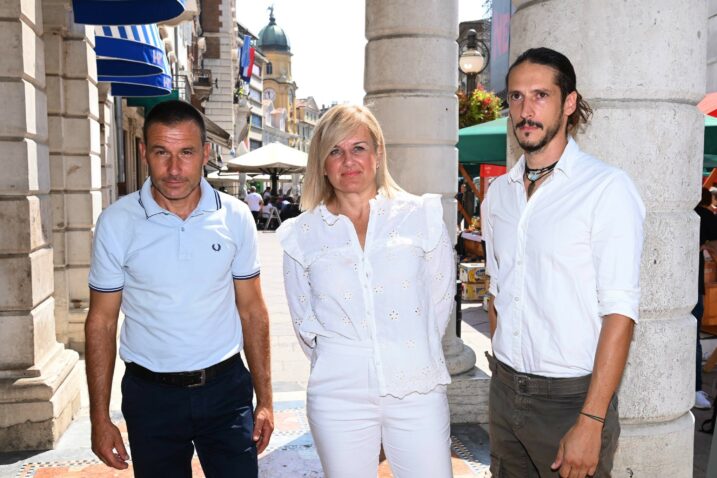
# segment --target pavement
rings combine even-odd
[[[305,414],[305,394],[309,371],[309,363],[295,337],[283,289],[282,254],[275,232],[259,232],[259,248],[262,265],[262,285],[271,320],[272,382],[274,391],[275,429],[269,448],[261,455],[259,460],[260,478],[321,478],[323,474],[313,443]],[[0,478],[128,478],[133,476],[131,469],[123,471],[113,470],[100,463],[90,450],[90,428],[87,391],[83,389],[80,412],[53,450],[5,453],[0,453]],[[489,477],[489,444],[487,430],[481,425],[452,425],[452,463],[455,478]],[[489,343],[487,317],[478,303],[464,303],[462,307],[463,321],[461,335],[465,343],[474,349],[480,359]],[[712,436],[698,431],[699,425],[712,415],[710,410],[692,410],[695,415],[695,454],[694,477],[701,478],[705,477]],[[113,419],[124,433],[124,424],[120,410],[121,397],[119,385],[123,372],[122,363],[119,359],[115,373],[110,408]],[[713,398],[717,391],[717,371],[704,375],[705,389]],[[389,464],[382,459],[378,478],[392,477]],[[195,456],[192,476],[196,478],[205,477]],[[704,340],[706,353],[717,346],[717,337]],[[484,368],[483,360],[479,360],[477,366]]]

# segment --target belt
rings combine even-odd
[[[126,370],[133,375],[155,382],[167,385],[190,388],[195,387],[202,386],[211,381],[220,374],[233,366],[241,357],[239,353],[225,360],[207,368],[199,370],[184,372],[155,372],[132,362],[126,362]]]
[[[534,395],[540,395],[548,397],[554,396],[583,394],[587,393],[591,378],[591,374],[585,376],[572,378],[563,378],[545,377],[537,375],[518,372],[509,366],[499,361],[493,356],[486,352],[492,374],[492,378],[497,380],[510,388],[516,393]]]

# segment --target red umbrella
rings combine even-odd
[[[717,117],[717,92],[711,92],[706,95],[697,105],[698,109],[705,114],[710,116]]]

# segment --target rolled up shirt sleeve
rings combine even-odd
[[[607,185],[603,191],[600,200],[596,202],[591,240],[597,283],[598,311],[601,317],[611,314],[620,314],[628,317],[637,323],[639,314],[640,288],[640,267],[643,244],[643,224],[645,216],[645,207],[631,179],[624,172],[619,172]]]

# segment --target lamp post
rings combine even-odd
[[[488,50],[483,41],[478,39],[477,31],[473,29],[469,29],[466,34],[465,38],[460,44],[461,48],[460,52],[459,65],[460,69],[467,76],[466,87],[466,92],[469,96],[476,87],[476,78],[478,74],[485,70],[488,64],[489,58]]]

